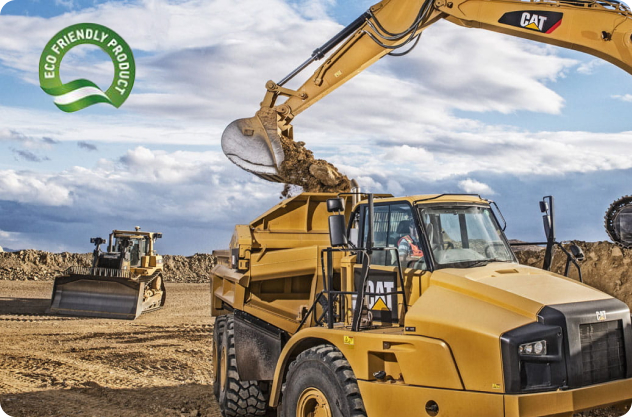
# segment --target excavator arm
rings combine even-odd
[[[606,60],[632,74],[632,13],[626,5],[613,0],[546,0],[542,1],[502,0],[385,0],[376,4],[322,47],[315,50],[310,58],[278,83],[267,81],[266,93],[259,110],[254,117],[234,121],[225,130],[222,137],[222,149],[229,159],[240,167],[265,179],[272,181],[306,185],[284,166],[289,156],[299,154],[304,144],[293,140],[292,120],[302,112],[385,55],[404,55],[415,46],[424,30],[436,22],[443,19],[464,27],[480,28],[584,52]],[[299,88],[293,90],[283,86],[313,62],[322,58],[326,59]],[[341,175],[330,165],[326,170],[310,169],[310,173],[325,183],[336,185],[335,177]],[[311,152],[307,152],[308,159],[303,158],[302,163],[308,165],[314,162]],[[279,98],[287,98],[280,104]]]

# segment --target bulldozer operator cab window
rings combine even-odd
[[[411,205],[404,203],[396,203],[385,205],[375,205],[374,210],[374,222],[373,229],[374,247],[398,248],[400,260],[402,268],[426,269],[424,257],[419,237],[419,232],[414,219]],[[392,266],[397,266],[396,251],[374,251],[371,258],[371,265]],[[368,224],[367,208],[363,207],[364,224],[362,246],[367,242]]]
[[[133,267],[139,267],[141,263],[141,258],[147,251],[147,240],[144,238],[116,238],[115,248],[117,252],[122,253],[127,250],[129,254],[130,266]]]
[[[481,266],[491,262],[515,262],[515,258],[502,233],[489,207],[481,206],[432,206],[420,208],[420,215],[435,263],[435,268],[455,267],[459,268]]]

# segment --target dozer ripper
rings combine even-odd
[[[575,280],[517,262],[490,201],[475,195],[452,194],[393,197],[388,195],[303,193],[278,204],[249,224],[236,226],[228,252],[212,270],[211,313],[216,317],[213,338],[214,391],[224,416],[262,416],[276,408],[282,417],[367,417],[413,416],[480,417],[571,417],[578,411],[613,405],[624,412],[632,401],[632,330],[630,310],[623,302]]]
[[[626,4],[614,0],[386,0],[376,4],[313,53],[305,62],[278,82],[267,81],[265,95],[255,116],[236,120],[227,127],[222,136],[222,148],[228,158],[243,169],[270,181],[291,182],[297,179],[287,176],[284,161],[302,147],[302,142],[294,142],[293,120],[301,113],[375,62],[386,55],[405,55],[417,44],[424,30],[442,19],[467,28],[479,28],[580,51],[597,56],[632,74],[632,13]],[[323,63],[302,80],[299,88],[288,88],[287,84],[296,77],[312,63],[322,59]],[[311,166],[305,169],[328,183],[328,176],[315,172]]]
[[[142,231],[137,227],[135,231],[126,231],[114,230],[109,236],[109,241],[99,237],[89,240],[95,245],[92,267],[71,267],[64,274],[55,279],[49,312],[55,314],[123,319],[134,319],[147,312],[161,308],[165,304],[166,292],[163,280],[163,259],[154,251],[154,243],[163,234]],[[103,252],[100,247],[108,242],[107,252]]]

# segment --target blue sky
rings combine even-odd
[[[189,254],[227,247],[235,223],[247,223],[278,201],[282,185],[264,182],[233,166],[222,154],[219,142],[223,128],[234,119],[253,115],[264,94],[265,81],[281,79],[330,37],[374,3],[361,0],[214,0],[204,1],[13,0],[0,13],[0,246],[16,249],[36,248],[54,251],[90,251],[89,237],[106,235],[110,229],[138,226],[163,232],[162,253]],[[444,192],[477,192],[498,202],[509,224],[508,237],[539,241],[543,235],[537,203],[544,194],[556,196],[559,239],[606,240],[602,215],[613,200],[632,191],[630,180],[632,140],[632,77],[616,67],[588,55],[480,30],[464,29],[442,21],[426,31],[417,49],[404,58],[385,58],[295,119],[295,138],[360,182],[364,190],[398,195]],[[119,110],[102,104],[71,114],[62,113],[38,85],[38,58],[49,39],[66,26],[85,22],[101,23],[119,33],[134,50],[138,76],[131,96]],[[63,81],[86,77],[106,89],[114,71],[106,55],[95,47],[81,46],[68,53],[62,64]]]

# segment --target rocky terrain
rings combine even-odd
[[[632,308],[632,250],[622,249],[610,242],[577,242],[585,254],[585,259],[581,264],[585,282],[624,301]],[[93,254],[54,253],[32,250],[0,253],[0,280],[50,281],[71,266],[90,266]],[[163,256],[166,282],[195,283],[203,283],[210,282],[210,271],[215,262],[215,257],[210,254],[196,254],[188,257],[168,255]],[[515,250],[521,264],[541,267],[543,262],[544,248],[530,246],[523,250]],[[566,258],[563,253],[557,248],[553,264],[553,271],[563,274]],[[577,272],[571,267],[571,277],[577,278]]]
[[[24,250],[17,252],[6,252],[0,253],[0,280],[13,280],[46,281],[54,280],[55,276],[62,274],[66,269],[72,266],[91,266],[92,254],[55,253],[33,250]],[[196,254],[190,257],[167,255],[163,257],[165,278],[166,282],[174,282],[201,283],[210,282],[210,271],[216,259],[210,254]]]
[[[623,301],[632,308],[632,249],[623,249],[609,242],[576,242],[585,254],[585,260],[580,263],[582,270],[583,278],[585,283],[609,294]],[[516,251],[519,262],[526,265],[541,267],[543,263],[544,248],[536,249],[531,249]],[[558,248],[554,255],[552,271],[563,274],[566,261],[566,257]],[[572,264],[569,277],[577,279],[578,275]]]

